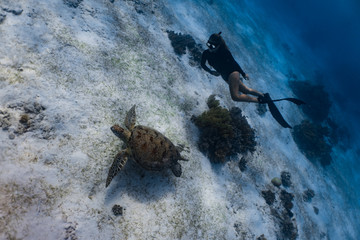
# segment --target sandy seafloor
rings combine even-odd
[[[285,190],[294,194],[293,211],[299,239],[359,239],[359,198],[355,190],[359,187],[352,159],[359,158],[357,147],[341,148],[333,147],[333,163],[325,168],[310,162],[297,147],[289,130],[278,125],[268,112],[263,116],[258,116],[256,104],[231,102],[226,83],[189,64],[189,53],[180,57],[175,54],[166,31],[170,30],[190,35],[203,46],[211,33],[221,31],[235,57],[251,79],[246,84],[263,92],[270,92],[273,97],[295,96],[287,85],[289,69],[301,79],[312,79],[314,71],[321,66],[302,43],[290,34],[278,35],[254,4],[242,1],[236,8],[226,1],[158,1],[58,0],[41,1],[37,0],[0,0],[0,13],[4,16],[0,28],[0,111],[7,124],[0,132],[0,239],[255,239],[263,234],[268,239],[279,239],[279,227],[260,191],[270,189],[278,194],[280,190],[271,185],[271,180],[285,170],[290,173],[293,185]],[[184,174],[178,179],[169,171],[149,173],[130,161],[109,187],[105,188],[107,172],[122,143],[109,129],[115,123],[122,124],[126,113],[136,103],[137,123],[157,129],[178,145],[186,146],[182,154],[189,162],[181,162]],[[256,133],[256,152],[247,155],[248,169],[242,173],[237,165],[242,155],[235,156],[223,164],[212,164],[197,148],[198,130],[190,120],[192,115],[198,115],[207,109],[206,101],[210,94],[217,94],[226,108],[239,107]],[[305,117],[301,110],[293,105],[284,102],[278,105],[290,125],[299,124]],[[20,121],[25,112],[30,117],[31,127],[25,131]],[[310,202],[303,201],[303,191],[313,188],[315,195]],[[124,208],[123,216],[114,216],[112,208],[116,203]],[[330,114],[338,116],[335,103]],[[284,42],[292,50],[283,49]]]

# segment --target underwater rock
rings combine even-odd
[[[18,103],[12,103],[8,104],[8,106],[7,107],[11,109],[15,109],[20,110],[18,109],[23,109],[24,103],[20,102],[16,102]]]
[[[27,103],[23,106],[25,113],[29,113],[38,114],[42,111],[46,109],[46,108],[37,102],[31,102]]]
[[[14,14],[15,15],[21,15],[21,14],[23,11],[23,9],[20,9],[16,10],[7,8],[3,8],[2,7],[3,11]]]
[[[274,177],[271,181],[272,184],[277,187],[280,187],[282,183],[280,178],[276,177]]]
[[[42,113],[46,108],[37,102],[28,102],[24,103],[12,103],[8,105],[8,108],[21,113],[17,123],[15,115],[11,114],[6,111],[0,111],[0,126],[4,131],[8,131],[13,124],[13,134],[17,135],[21,135],[27,132],[35,132],[35,135],[39,135],[37,136],[44,139],[50,139],[54,137],[55,128],[47,123],[49,122],[43,121],[46,116]]]
[[[66,234],[64,240],[78,240],[78,237],[76,235],[76,226],[71,225],[65,228],[66,232]]]
[[[268,191],[263,191],[261,192],[263,197],[268,205],[272,205],[274,203],[275,199],[275,194],[270,190],[266,190]]]
[[[280,206],[276,204],[273,204],[273,206],[270,206],[270,210],[271,214],[274,218],[274,220],[277,226],[278,226],[278,230],[276,231],[277,239],[289,239],[294,240],[297,238],[298,234],[297,226],[295,218],[293,218],[294,214],[290,210],[293,206],[292,202],[293,198],[293,194],[289,193],[284,190],[282,190],[280,194],[281,204]],[[268,192],[271,190],[267,191]]]
[[[315,195],[315,194],[314,190],[310,189],[308,189],[304,191],[302,197],[303,195],[303,201],[306,202],[310,202]]]
[[[292,220],[292,218],[294,214],[290,211],[293,207],[293,203],[292,202],[294,198],[294,195],[284,190],[282,190],[280,194],[280,199],[282,204],[285,209],[286,210],[282,212],[280,223],[282,233],[286,240],[287,239],[296,239],[297,235],[297,229],[296,225]]]
[[[9,139],[11,140],[15,139],[15,135],[12,133],[10,134],[9,135]]]
[[[319,85],[311,85],[310,83],[303,81],[290,81],[289,84],[290,87],[293,91],[295,95],[307,104],[301,105],[303,111],[312,121],[320,123],[327,119],[331,105],[329,98],[329,94],[325,91],[323,86]]]
[[[284,171],[282,172],[281,173],[281,181],[284,187],[290,187],[292,184],[291,180],[291,176],[289,172]]]
[[[282,190],[280,194],[280,198],[281,202],[285,209],[289,211],[293,208],[293,204],[292,202],[294,198],[294,195],[291,193],[286,192],[288,191]]]
[[[293,213],[290,211],[293,207],[293,203],[294,195],[290,193],[283,189],[279,193],[279,190],[272,191],[269,189],[261,192],[266,202],[270,208],[270,212],[276,226],[276,239],[288,239],[295,240],[298,235],[296,220]],[[276,195],[279,194],[280,201],[276,201]]]
[[[24,125],[28,125],[29,123],[29,115],[25,114],[24,114],[22,115],[21,116],[19,122],[23,124]]]
[[[319,209],[317,207],[313,206],[314,212],[317,216],[319,213]]]
[[[144,14],[149,13],[153,14],[155,13],[153,9],[156,8],[156,4],[153,3],[153,1],[149,1],[131,0],[124,0],[124,1],[128,2],[134,7],[135,11],[139,14]],[[113,3],[115,1],[113,0],[109,0]]]
[[[256,240],[267,240],[264,235],[265,234],[263,234],[259,236]]]
[[[266,104],[257,104],[257,106],[256,110],[259,116],[264,116],[267,111],[267,109]]]
[[[239,153],[254,152],[256,144],[255,137],[255,133],[248,123],[246,119],[242,114],[240,108],[232,108],[230,111],[220,106],[219,102],[215,100],[215,96],[211,95],[207,102],[210,109],[197,117],[193,116],[192,120],[199,129],[200,133],[198,144],[200,151],[207,155],[211,162],[219,163],[220,162],[225,162],[226,158]]]
[[[63,0],[64,4],[68,6],[69,7],[76,8],[80,5],[83,0]]]
[[[190,54],[190,65],[200,67],[201,65],[201,58],[203,50],[201,46],[201,44],[197,44],[192,36],[188,34],[176,33],[173,31],[168,30],[167,33],[176,54],[181,56],[182,55],[186,54],[186,50],[187,48]]]
[[[123,214],[123,207],[119,205],[115,205],[112,207],[112,211],[115,216],[122,216]]]
[[[331,147],[326,138],[329,134],[329,128],[316,124],[312,123],[306,120],[301,123],[301,124],[294,127],[292,133],[294,140],[299,148],[311,162],[320,161],[321,165],[324,166],[330,165],[331,161],[332,161],[331,156]]]
[[[252,233],[251,233],[249,229],[240,222],[235,222],[233,226],[237,237],[240,239],[255,239],[255,235]]]
[[[295,240],[297,237],[298,233],[296,225],[295,225],[289,217],[285,217],[284,219],[280,221],[281,223],[281,229],[282,235],[285,237],[281,239],[286,239]]]
[[[241,172],[245,171],[247,168],[246,163],[247,165],[247,159],[246,161],[245,157],[242,157],[239,162],[239,167]]]
[[[0,128],[1,126],[2,130],[7,131],[11,125],[11,117],[9,113],[5,111],[0,111]]]
[[[6,15],[0,14],[0,23],[1,25],[4,21],[6,17]]]

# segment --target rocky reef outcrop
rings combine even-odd
[[[314,163],[316,162],[320,162],[322,166],[330,165],[332,160],[331,155],[332,147],[338,144],[341,138],[343,143],[348,139],[348,135],[344,127],[340,127],[329,117],[329,113],[331,105],[329,98],[329,94],[325,91],[324,86],[320,85],[315,85],[305,81],[290,80],[289,85],[296,96],[307,103],[301,107],[307,119],[303,121],[293,129],[292,134],[295,141],[299,148],[310,161]]]
[[[276,226],[277,232],[276,230],[277,239],[290,239],[292,240],[298,238],[298,232],[297,225],[294,213],[292,211],[294,198],[294,194],[286,190],[282,187],[283,183],[278,186],[274,187],[270,185],[264,190],[260,192],[268,206],[269,206],[271,215]],[[287,186],[291,185],[290,177],[291,179],[290,173],[284,171],[281,174],[281,178],[285,181]]]
[[[168,29],[167,33],[176,54],[180,56],[186,54],[188,50],[190,55],[190,59],[189,64],[192,66],[196,67],[200,67],[201,57],[203,50],[200,44],[196,43],[194,39],[191,35],[187,34],[177,33],[173,31],[169,30]]]
[[[30,102],[21,102],[8,104],[7,108],[0,109],[0,128],[4,131],[8,132],[9,136],[9,139],[13,140],[17,136],[23,135],[28,132],[31,132],[38,137],[42,139],[51,139],[55,137],[55,129],[46,118],[45,112],[46,108],[38,102],[28,101]]]
[[[327,139],[330,132],[329,128],[321,126],[320,124],[313,123],[305,119],[300,125],[295,126],[292,133],[294,141],[295,141],[299,148],[310,161],[315,162],[319,161],[323,167],[331,164],[332,159],[331,156],[331,148],[332,148]]]
[[[296,96],[307,103],[301,106],[303,111],[307,116],[310,119],[315,122],[320,123],[324,121],[328,118],[329,112],[331,105],[329,98],[329,94],[325,91],[323,85],[313,85],[308,82],[302,81],[289,81],[289,85]]]

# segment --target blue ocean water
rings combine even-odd
[[[346,112],[350,114],[348,117],[360,119],[360,111],[357,105],[359,103],[358,92],[360,89],[360,61],[359,57],[360,53],[360,48],[359,44],[360,40],[360,5],[358,1],[351,0],[343,1],[305,1],[291,2],[283,0],[277,0],[269,2],[263,1],[256,1],[267,13],[267,17],[280,22],[291,31],[310,48],[314,55],[324,62],[325,70],[328,77],[322,79],[323,84],[328,86],[329,91],[333,94],[333,98],[341,107]],[[277,30],[282,31],[282,29]]]
[[[333,156],[337,173],[333,177],[339,179],[339,185],[343,187],[343,191],[348,197],[348,205],[358,210],[360,206],[360,195],[356,192],[360,187],[360,124],[360,110],[359,106],[360,76],[360,1],[349,0],[343,1],[328,0],[313,1],[309,0],[301,1],[273,0],[275,1],[257,1],[250,3],[255,8],[259,7],[270,25],[280,36],[291,35],[304,44],[304,52],[312,56],[308,58],[310,68],[314,59],[316,59],[320,73],[314,74],[314,78],[300,79],[323,85],[330,96],[332,103],[332,114],[339,124],[347,129],[347,133],[343,137],[341,144],[345,145],[345,149],[340,149],[335,146],[333,148]]]
[[[322,83],[330,94],[333,105],[333,114],[337,116],[337,119],[340,124],[347,128],[349,139],[343,139],[347,149],[339,153],[338,157],[343,159],[342,164],[338,166],[343,170],[343,176],[347,178],[355,190],[360,187],[360,169],[359,165],[360,159],[360,142],[359,138],[360,134],[360,129],[359,125],[360,119],[359,97],[360,85],[360,3],[354,0],[338,1],[333,0],[327,1],[313,1],[309,0],[301,1],[297,1],[275,0],[276,1],[256,1],[255,5],[260,6],[265,13],[266,11],[266,17],[272,21],[279,23],[281,27],[275,28],[279,33],[285,30],[298,38],[322,64],[322,70],[323,77],[306,80]],[[360,200],[359,196],[354,196],[357,200],[357,204],[360,204]]]
[[[341,2],[329,1],[303,2],[236,0],[223,1],[217,0],[112,1],[80,0],[49,1],[29,0],[2,0],[0,4],[0,110],[2,129],[0,133],[0,182],[0,210],[13,210],[11,214],[0,213],[0,239],[220,239],[257,239],[262,235],[269,239],[360,239],[359,218],[360,214],[358,189],[360,185],[358,107],[357,109],[358,21],[359,4],[348,0]],[[213,76],[191,63],[191,54],[177,55],[169,40],[169,30],[191,35],[203,49],[210,34],[221,32],[235,58],[251,78],[245,84],[262,92],[269,92],[273,98],[296,96],[290,85],[291,80],[323,85],[332,103],[328,115],[341,129],[337,143],[332,144],[331,164],[325,167],[308,159],[295,142],[291,130],[282,128],[268,112],[258,113],[259,105],[231,101],[227,84],[219,77]],[[182,164],[184,172],[181,178],[176,178],[171,174],[145,171],[130,161],[109,188],[105,188],[105,181],[109,167],[123,143],[110,132],[110,125],[123,122],[126,111],[136,103],[137,123],[156,128],[174,142],[185,147],[183,153],[190,160]],[[257,150],[252,154],[234,156],[223,164],[214,164],[198,149],[198,131],[189,118],[207,110],[206,101],[210,94],[216,94],[226,108],[239,107],[251,126],[256,130]],[[294,127],[308,118],[301,108],[286,102],[276,103],[286,120]],[[280,188],[273,187],[271,179],[282,176],[285,171],[293,183]],[[275,204],[270,206],[262,193],[266,190],[272,191],[275,197]],[[115,205],[125,208],[123,216],[116,216],[112,210]],[[243,172],[239,164],[242,157],[247,158],[247,170]],[[282,206],[281,196],[287,196],[287,207]],[[325,96],[317,95],[314,100],[322,100]],[[279,214],[288,215],[285,222]]]
[[[250,76],[254,78],[253,87],[278,95],[289,94],[287,85],[290,78],[283,75],[294,75],[297,80],[304,81],[316,85],[322,85],[329,96],[331,104],[329,116],[342,128],[347,129],[341,136],[338,144],[332,146],[332,167],[324,170],[324,178],[328,177],[334,180],[339,191],[343,193],[346,200],[339,200],[339,204],[343,205],[349,215],[354,214],[351,218],[356,219],[360,208],[360,195],[356,192],[360,187],[360,127],[358,123],[360,119],[359,99],[360,81],[360,5],[358,1],[352,0],[340,1],[330,0],[310,1],[312,0],[298,1],[277,0],[271,1],[212,1],[186,1],[178,2],[177,6],[191,6],[191,10],[177,10],[187,23],[185,31],[191,32],[206,41],[206,37],[210,34],[221,31],[235,58]],[[319,100],[324,96],[319,95]]]

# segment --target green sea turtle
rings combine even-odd
[[[106,187],[110,184],[112,180],[124,166],[129,158],[131,158],[137,162],[140,166],[147,170],[158,171],[165,169],[170,168],[176,177],[180,177],[182,172],[181,167],[177,160],[181,160],[188,161],[181,156],[179,151],[169,139],[159,132],[149,127],[139,125],[135,126],[136,118],[135,105],[127,112],[124,123],[127,129],[123,128],[118,125],[114,125],[110,128],[114,134],[125,142],[126,146],[126,149],[121,151],[116,155],[113,163],[108,173],[106,183]]]

